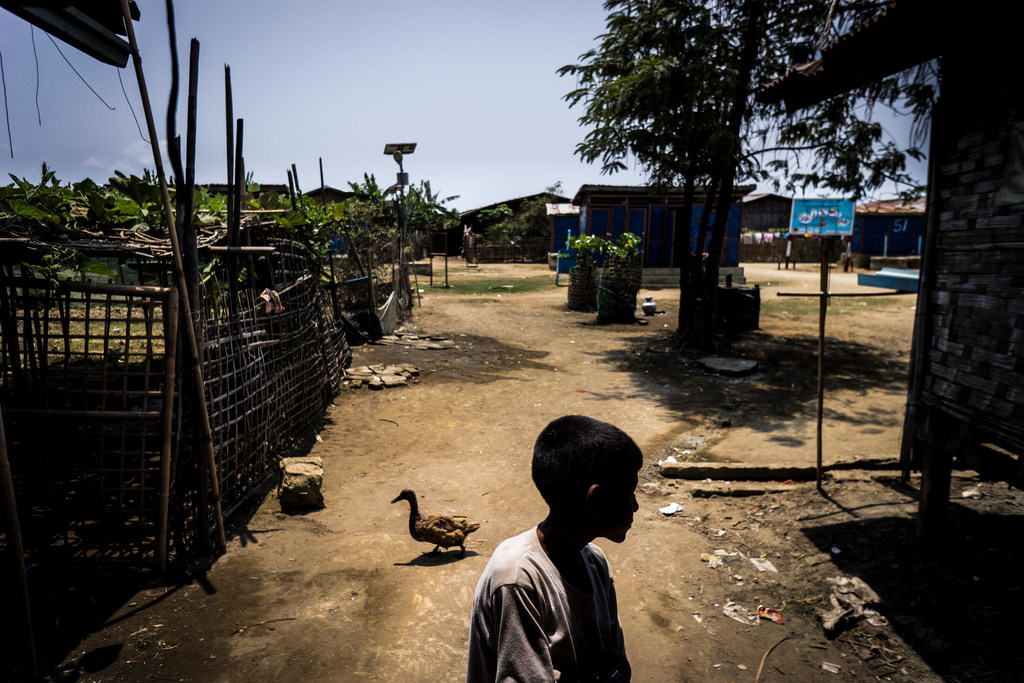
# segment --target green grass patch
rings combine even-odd
[[[527,278],[481,278],[453,280],[449,281],[450,287],[446,289],[442,287],[422,287],[424,293],[429,292],[436,294],[477,294],[494,295],[499,294],[506,295],[547,290],[552,290],[556,288],[553,275],[544,275]],[[435,283],[437,279],[435,274]]]
[[[828,309],[828,316],[858,314],[866,311],[907,310],[916,304],[913,296],[894,296],[890,297],[832,297]],[[819,312],[819,300],[817,296],[805,297],[788,297],[766,296],[761,299],[761,315],[785,315],[797,317],[817,316]]]

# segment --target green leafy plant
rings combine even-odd
[[[594,256],[603,254],[607,244],[607,240],[591,235],[568,236],[567,243],[568,248],[575,252],[576,263],[575,267],[581,270],[595,268]]]
[[[635,261],[640,255],[641,236],[630,232],[625,232],[614,241],[602,240],[603,244],[603,248],[602,253],[607,257],[618,258],[624,260]]]

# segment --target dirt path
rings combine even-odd
[[[450,336],[458,347],[439,351],[376,345],[356,348],[354,365],[405,361],[421,368],[418,384],[379,391],[345,390],[338,396],[312,453],[324,457],[326,507],[304,515],[285,515],[269,496],[231,538],[229,551],[202,577],[176,586],[151,585],[124,603],[65,659],[66,674],[86,680],[456,681],[463,677],[470,602],[477,578],[497,543],[539,521],[546,511],[528,476],[532,442],[540,428],[560,414],[581,413],[615,423],[634,436],[646,454],[640,512],[625,544],[601,543],[614,569],[627,645],[637,681],[753,681],[765,651],[785,638],[767,659],[762,680],[942,680],[935,668],[973,670],[978,653],[949,665],[947,643],[960,631],[932,620],[927,594],[950,586],[909,561],[916,493],[890,473],[841,473],[827,480],[828,498],[815,493],[813,483],[790,484],[786,491],[746,498],[692,498],[695,483],[661,479],[655,463],[668,455],[705,460],[814,463],[817,300],[775,297],[775,291],[818,291],[815,267],[786,272],[763,266],[748,268],[747,279],[762,284],[761,330],[743,337],[728,352],[761,361],[759,372],[741,379],[704,373],[690,358],[666,351],[665,337],[674,327],[676,290],[648,291],[669,314],[648,318],[645,325],[596,326],[592,315],[566,311],[564,287],[521,293],[506,289],[463,295],[426,289],[414,323],[417,333]],[[913,296],[835,300],[829,315],[829,386],[826,403],[826,463],[861,458],[897,458],[913,313]],[[407,534],[407,505],[388,503],[405,486],[417,490],[424,511],[454,512],[482,522],[463,559],[455,551],[433,557]],[[828,602],[829,577],[860,575],[880,593],[878,626],[853,618],[841,638],[827,639],[815,610]],[[453,267],[452,279],[528,278],[550,273],[542,266]],[[1024,510],[1020,498],[991,484],[983,499],[963,499],[978,510]],[[785,625],[754,619],[744,624],[724,614],[730,601],[749,612],[761,605],[783,610]],[[88,668],[83,655],[116,646],[114,662]],[[856,291],[855,275],[836,273],[832,291]],[[724,564],[712,569],[702,557],[721,549]],[[657,509],[675,500],[684,511],[667,517]],[[769,559],[777,571],[760,571],[748,558]],[[957,479],[954,494],[979,482]]]

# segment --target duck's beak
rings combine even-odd
[[[403,497],[401,493],[400,495],[395,498],[391,501],[392,504],[398,502],[398,501],[403,499]]]

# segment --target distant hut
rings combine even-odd
[[[787,232],[792,212],[792,198],[770,193],[749,193],[742,198],[741,232],[746,233]]]
[[[922,252],[925,219],[926,197],[920,197],[913,200],[893,199],[864,203],[856,207],[852,244],[852,253],[858,255],[859,267],[869,268],[873,262],[880,263],[876,257],[905,259],[904,266],[914,268],[920,267],[920,259],[906,257],[919,257]]]

